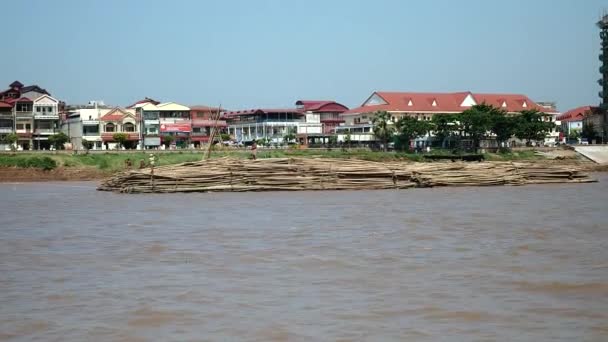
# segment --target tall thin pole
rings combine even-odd
[[[218,108],[217,114],[211,119],[214,121],[210,135],[209,144],[207,148],[207,150],[204,156],[203,160],[205,160],[209,159],[212,146],[215,138],[216,130],[219,118],[221,114],[221,103]]]

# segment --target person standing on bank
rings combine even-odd
[[[252,159],[255,160],[256,160],[257,149],[257,145],[255,141],[252,144],[251,148],[252,154]]]

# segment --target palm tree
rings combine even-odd
[[[390,124],[391,117],[389,113],[385,111],[379,111],[374,114],[374,117],[372,118],[373,130],[375,137],[381,141],[383,146],[383,151],[387,151],[388,146],[388,142],[392,139],[394,132],[394,127]]]

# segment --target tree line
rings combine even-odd
[[[375,112],[372,121],[374,134],[386,150],[389,143],[394,142],[396,150],[409,150],[410,142],[431,133],[436,144],[443,148],[467,138],[471,143],[471,147],[476,151],[479,147],[481,141],[491,137],[496,140],[499,146],[507,146],[507,141],[514,136],[530,145],[533,141],[542,141],[555,126],[555,122],[543,121],[545,114],[535,109],[521,111],[518,115],[508,115],[506,111],[484,103],[474,106],[460,113],[434,115],[430,121],[418,119],[407,115],[400,118],[393,124],[390,113],[383,111]]]

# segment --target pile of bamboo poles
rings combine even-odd
[[[468,163],[421,163],[399,162],[384,163],[359,160],[314,158],[282,158],[247,160],[222,158],[155,168],[153,172],[149,169],[121,173],[103,181],[97,190],[133,193],[216,192],[275,191],[318,190],[401,189],[416,187],[517,185],[551,183],[577,183],[594,181],[588,175],[573,167],[532,163],[496,162]]]

